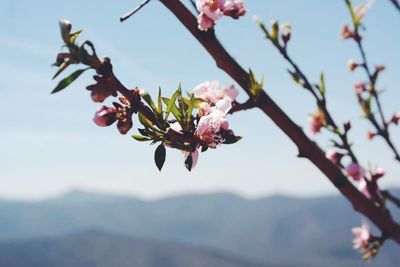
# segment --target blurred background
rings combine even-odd
[[[183,167],[183,156],[179,151],[167,150],[167,163],[161,173],[153,164],[154,147],[133,141],[129,135],[121,137],[115,127],[99,128],[91,121],[98,105],[92,102],[85,87],[92,83],[91,74],[86,73],[64,91],[55,95],[49,94],[58,82],[50,80],[56,70],[51,66],[62,45],[58,24],[61,19],[71,19],[75,29],[84,28],[80,40],[90,39],[96,46],[98,55],[111,57],[116,74],[127,87],[140,86],[155,95],[160,85],[165,95],[172,93],[180,82],[188,92],[204,80],[219,80],[225,85],[235,84],[228,76],[217,68],[211,58],[169,11],[159,1],[152,1],[142,10],[124,23],[119,23],[119,17],[136,5],[138,1],[54,1],[2,0],[0,4],[0,110],[3,115],[0,132],[0,266],[237,266],[364,266],[357,252],[351,249],[351,228],[360,224],[362,220],[338,194],[326,178],[307,161],[296,158],[297,150],[272,122],[257,110],[238,113],[230,119],[231,128],[244,138],[237,144],[202,153],[195,169],[190,173]],[[293,24],[293,33],[289,51],[312,81],[318,81],[321,71],[326,75],[328,106],[333,110],[338,122],[350,119],[353,127],[350,135],[364,165],[382,166],[387,174],[381,183],[384,188],[400,187],[400,169],[382,140],[367,141],[366,134],[371,127],[361,116],[352,84],[363,79],[362,73],[350,73],[345,65],[349,58],[360,59],[353,43],[343,41],[340,36],[341,27],[350,20],[344,1],[299,0],[257,1],[247,0],[245,4],[248,14],[239,20],[224,18],[217,22],[216,31],[220,40],[243,67],[250,68],[260,77],[264,74],[266,91],[308,133],[307,116],[316,110],[312,98],[292,81],[286,70],[288,66],[267,41],[252,18],[255,14],[267,22],[273,19]],[[387,116],[399,110],[400,56],[398,52],[400,16],[388,1],[378,0],[367,14],[365,44],[371,64],[384,64],[387,68],[380,79],[379,87],[387,90],[382,96]],[[389,241],[372,266],[398,266],[398,248]],[[314,137],[324,149],[330,147],[327,133]],[[399,128],[393,129],[392,133],[398,145]],[[247,100],[242,93],[238,100]]]

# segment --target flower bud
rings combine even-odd
[[[345,133],[346,132],[347,132],[351,129],[351,125],[350,121],[345,121],[343,125]]]
[[[354,34],[350,29],[348,25],[344,25],[342,29],[341,35],[343,39],[347,39],[355,37],[354,36]]]
[[[66,44],[70,44],[70,34],[72,26],[71,22],[68,20],[63,20],[59,22],[60,29],[62,37],[62,38]]]
[[[376,72],[381,72],[385,70],[385,66],[383,65],[377,65],[375,66]]]
[[[370,131],[368,131],[367,134],[367,138],[368,140],[372,140],[376,135],[377,137],[377,133],[374,133]]]
[[[400,120],[400,112],[397,112],[397,113],[393,115],[390,122],[396,124],[394,125],[398,125]]]
[[[347,175],[354,179],[355,181],[359,181],[363,176],[364,178],[365,173],[364,169],[357,163],[352,163],[348,165],[345,170]]]
[[[364,83],[357,83],[353,85],[356,92],[356,94],[360,94],[365,91],[366,91],[366,84]]]
[[[354,59],[349,59],[347,63],[347,65],[350,71],[354,71],[356,68],[360,66],[360,65],[353,60]]]
[[[310,129],[311,133],[314,135],[320,132],[321,128],[324,126],[325,122],[326,124],[324,114],[319,110],[317,110],[317,112],[309,117],[309,121]]]
[[[271,40],[276,41],[278,40],[279,30],[279,25],[277,21],[276,20],[272,20],[271,23],[271,29],[270,36]]]

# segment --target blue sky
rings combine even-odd
[[[153,163],[153,147],[132,141],[130,137],[119,135],[115,127],[99,128],[92,123],[92,117],[98,105],[91,101],[85,87],[91,83],[91,74],[87,73],[68,89],[56,95],[48,94],[57,83],[50,79],[56,70],[50,67],[62,45],[57,22],[66,18],[72,21],[75,27],[85,29],[81,39],[91,39],[96,45],[98,54],[111,57],[116,75],[129,87],[139,86],[155,94],[159,85],[167,95],[181,82],[188,91],[203,81],[216,79],[229,86],[233,81],[217,68],[209,56],[174,17],[159,2],[154,0],[136,15],[124,23],[119,23],[119,17],[133,7],[136,1],[53,1],[3,0],[0,4],[0,95],[3,118],[0,127],[0,198],[36,199],[58,194],[72,188],[155,197],[185,192],[202,192],[228,190],[248,196],[257,196],[276,192],[310,196],[336,192],[333,187],[308,161],[296,159],[296,149],[268,118],[256,110],[237,114],[230,119],[232,129],[244,137],[241,142],[202,154],[195,170],[189,174],[183,166],[180,151],[168,150],[166,165],[160,174]],[[387,169],[384,185],[400,185],[400,166],[394,162],[385,145],[379,140],[368,142],[365,137],[370,125],[361,118],[351,84],[364,76],[360,74],[350,74],[346,68],[348,58],[359,59],[354,43],[341,41],[340,31],[343,24],[350,21],[343,1],[303,0],[261,1],[249,0],[244,3],[248,10],[247,16],[237,21],[227,18],[218,21],[217,34],[223,44],[242,65],[265,77],[265,89],[298,124],[306,126],[308,114],[314,111],[313,101],[309,95],[295,85],[287,75],[285,63],[264,37],[252,19],[255,14],[267,22],[272,19],[290,23],[294,26],[290,52],[312,81],[316,81],[322,70],[326,75],[329,105],[334,111],[338,122],[350,118],[354,127],[350,138],[356,141],[355,147],[364,164],[377,164]],[[370,62],[386,64],[387,68],[379,85],[387,90],[382,98],[388,115],[399,110],[400,56],[398,52],[400,15],[391,7],[389,1],[378,0],[365,18],[368,30],[365,42]],[[325,135],[315,138],[326,149],[328,140]],[[398,144],[400,129],[393,129],[393,135]]]

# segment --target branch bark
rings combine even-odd
[[[160,0],[160,2],[166,6],[200,43],[216,61],[217,66],[231,76],[255,102],[256,106],[266,114],[291,140],[297,147],[299,151],[299,157],[304,157],[311,161],[334,185],[341,193],[345,197],[349,200],[355,210],[361,213],[367,217],[387,235],[394,240],[400,245],[400,225],[394,221],[390,213],[381,209],[376,206],[354,187],[338,168],[325,157],[325,153],[320,149],[318,145],[308,138],[299,126],[263,91],[262,90],[255,100],[250,92],[250,80],[249,75],[225,49],[217,39],[213,30],[205,32],[198,30],[197,25],[197,20],[181,1],[177,0]]]

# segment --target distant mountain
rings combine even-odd
[[[109,234],[99,231],[89,231],[64,237],[52,238],[44,238],[27,241],[11,242],[0,242],[0,266],[5,267],[136,267],[238,267],[271,267],[267,265],[256,264],[238,259],[206,249],[193,247],[187,247],[160,242],[136,239],[115,235]]]
[[[360,224],[362,220],[342,197],[326,197],[307,199],[275,196],[251,200],[227,193],[199,195],[187,195],[162,199],[155,201],[144,201],[129,197],[111,196],[75,191],[59,198],[33,203],[11,202],[0,202],[0,240],[21,239],[46,236],[51,237],[82,231],[88,229],[100,229],[138,238],[158,240],[186,245],[204,246],[224,251],[229,254],[252,261],[300,266],[344,266],[348,267],[365,266],[356,251],[351,248],[351,228]],[[375,262],[367,266],[386,267],[397,266],[400,259],[400,248],[389,241]]]

